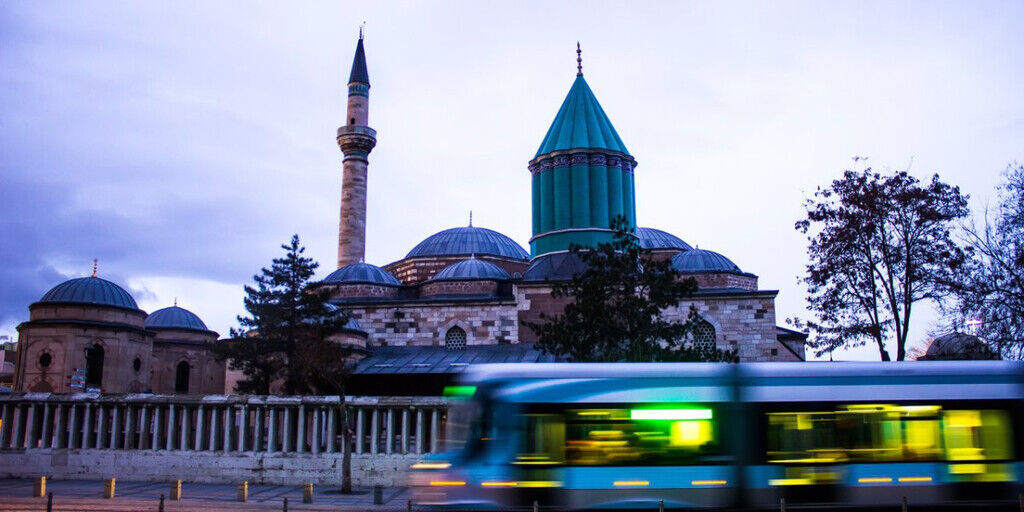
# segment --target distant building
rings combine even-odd
[[[61,393],[92,390],[116,393],[138,393],[145,392],[207,394],[224,392],[225,366],[213,358],[208,346],[217,340],[218,334],[208,329],[196,315],[176,305],[147,314],[139,308],[129,293],[114,283],[98,277],[94,276],[73,279],[57,285],[29,307],[30,319],[18,326],[19,340],[14,385],[14,390]]]
[[[924,353],[915,359],[919,361],[934,360],[1000,360],[999,354],[980,338],[971,334],[959,333],[951,333],[928,340]]]
[[[536,152],[526,165],[532,190],[532,235],[528,250],[503,233],[471,224],[442,230],[427,237],[399,260],[380,266],[364,262],[369,156],[376,144],[376,131],[368,125],[370,81],[363,40],[360,35],[349,79],[347,116],[336,137],[343,156],[337,269],[320,283],[331,290],[333,304],[349,313],[353,320],[336,339],[357,349],[361,358],[349,391],[362,394],[433,394],[469,364],[485,362],[526,362],[551,360],[532,347],[538,337],[525,324],[562,311],[567,301],[552,297],[552,287],[583,269],[582,262],[568,251],[571,245],[592,246],[612,240],[611,219],[623,215],[634,229],[639,244],[699,283],[699,292],[664,314],[683,321],[693,305],[702,317],[696,342],[738,351],[741,361],[803,361],[805,334],[776,326],[775,290],[759,289],[757,275],[741,269],[723,254],[693,246],[671,233],[637,224],[635,182],[638,162],[626,147],[583,76],[580,58],[575,80]],[[30,320],[18,327],[21,338],[15,382],[18,390],[63,392],[98,387],[110,392],[221,393],[238,379],[212,358],[208,347],[218,338],[195,314],[174,306],[146,315],[123,288],[94,276],[62,282],[30,307]]]

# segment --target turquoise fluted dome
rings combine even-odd
[[[50,290],[40,299],[40,303],[76,303],[108,306],[139,310],[136,302],[126,290],[114,283],[97,277],[83,277],[69,280],[59,284]]]
[[[581,148],[594,149],[602,149],[629,154],[624,144],[587,83],[582,75],[578,75],[535,155],[536,157],[556,151]]]

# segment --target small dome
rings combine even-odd
[[[587,266],[577,254],[568,252],[566,253],[555,253],[543,255],[534,259],[522,276],[523,281],[569,281],[576,275],[586,271]]]
[[[640,245],[642,249],[655,250],[674,250],[687,251],[693,248],[684,241],[676,236],[664,231],[652,228],[644,227],[637,227],[635,233],[639,240]]]
[[[394,276],[387,271],[374,265],[366,263],[354,263],[341,268],[331,273],[328,277],[324,279],[323,283],[357,283],[374,284],[388,286],[400,286],[401,284]]]
[[[115,283],[96,277],[84,277],[69,280],[57,285],[46,293],[38,302],[45,303],[77,303],[109,306],[137,310],[139,309],[135,301],[128,292]]]
[[[177,306],[173,306],[154,311],[147,318],[145,322],[145,327],[153,329],[180,329],[206,331],[209,330],[205,324],[197,315],[186,309]]]
[[[518,244],[507,236],[492,230],[478,227],[469,226],[449,229],[431,235],[418,244],[407,254],[406,258],[420,257],[486,255],[522,260],[529,260],[529,254]]]
[[[474,258],[469,259],[457,262],[446,267],[437,273],[432,279],[436,281],[445,280],[506,280],[510,278],[508,273],[500,267],[492,263]]]
[[[686,273],[721,272],[725,272],[742,273],[739,267],[726,257],[716,252],[697,248],[677,254],[671,258],[672,267],[681,272]]]

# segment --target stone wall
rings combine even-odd
[[[354,283],[352,284],[342,284],[332,285],[332,290],[331,294],[332,298],[342,299],[353,298],[389,298],[396,297],[398,293],[398,287],[394,286],[385,286],[362,283]]]
[[[519,327],[515,302],[510,299],[501,301],[469,302],[440,302],[425,304],[352,305],[345,308],[368,334],[369,345],[405,346],[410,345],[443,345],[446,332],[456,325],[466,332],[468,345],[515,343],[519,338]]]
[[[447,280],[443,281],[433,281],[426,283],[420,288],[421,296],[426,297],[460,295],[495,295],[498,290],[498,284],[496,281],[478,280],[472,280],[450,281]]]
[[[665,317],[683,321],[688,317],[691,306],[695,307],[698,313],[715,327],[717,345],[721,349],[736,349],[742,362],[757,361],[800,361],[797,357],[778,341],[775,320],[774,298],[777,292],[771,291],[722,294],[715,296],[707,296],[683,302],[678,306],[665,311]]]
[[[211,334],[175,330],[158,332],[153,344],[152,367],[150,390],[154,393],[175,393],[177,370],[178,365],[182,362],[189,364],[188,394],[219,394],[225,392],[225,362],[218,362],[210,350],[209,343],[216,342],[216,337]]]
[[[736,288],[753,291],[757,291],[758,281],[757,276],[752,274],[738,274],[726,272],[718,272],[714,273],[684,274],[685,277],[693,277],[697,282],[699,289]]]

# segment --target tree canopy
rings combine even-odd
[[[1024,354],[1024,165],[1011,165],[1005,170],[1003,183],[999,186],[999,199],[994,212],[985,209],[980,225],[973,222],[963,224],[961,232],[963,242],[971,251],[971,259],[947,283],[957,300],[948,313],[956,330],[964,329],[986,341],[1004,358],[1021,359]]]
[[[712,345],[695,343],[694,330],[702,321],[695,309],[691,309],[685,321],[672,320],[663,314],[666,309],[677,306],[698,289],[692,277],[686,279],[665,260],[650,259],[649,252],[641,249],[624,218],[619,217],[611,224],[615,234],[612,242],[599,244],[596,248],[573,246],[569,251],[584,263],[585,269],[568,281],[553,284],[552,296],[570,300],[560,315],[541,315],[541,322],[525,324],[539,336],[537,347],[545,352],[579,362],[672,361],[736,361],[736,351],[721,351]]]
[[[944,284],[965,262],[965,253],[955,242],[951,233],[956,221],[968,216],[967,199],[958,188],[942,182],[937,174],[924,183],[904,171],[880,173],[867,168],[861,171],[847,170],[827,187],[818,189],[805,203],[806,217],[796,223],[796,229],[807,235],[809,261],[802,281],[807,287],[810,312],[816,317],[806,323],[813,333],[807,344],[819,355],[844,347],[874,343],[882,360],[890,360],[889,350],[895,348],[896,360],[904,360],[914,304],[924,300],[940,300],[948,291]]]
[[[286,394],[342,394],[349,351],[330,340],[331,336],[339,332],[348,320],[346,314],[328,302],[328,290],[317,288],[311,280],[319,264],[303,255],[305,250],[296,234],[289,243],[281,246],[285,251],[284,256],[273,260],[271,266],[254,276],[255,286],[245,286],[244,305],[248,315],[238,317],[240,328],[231,330],[231,341],[215,345],[218,358],[229,360],[230,369],[242,371],[244,377],[236,386],[236,391],[241,393],[270,394],[274,383],[281,383],[281,391]]]

